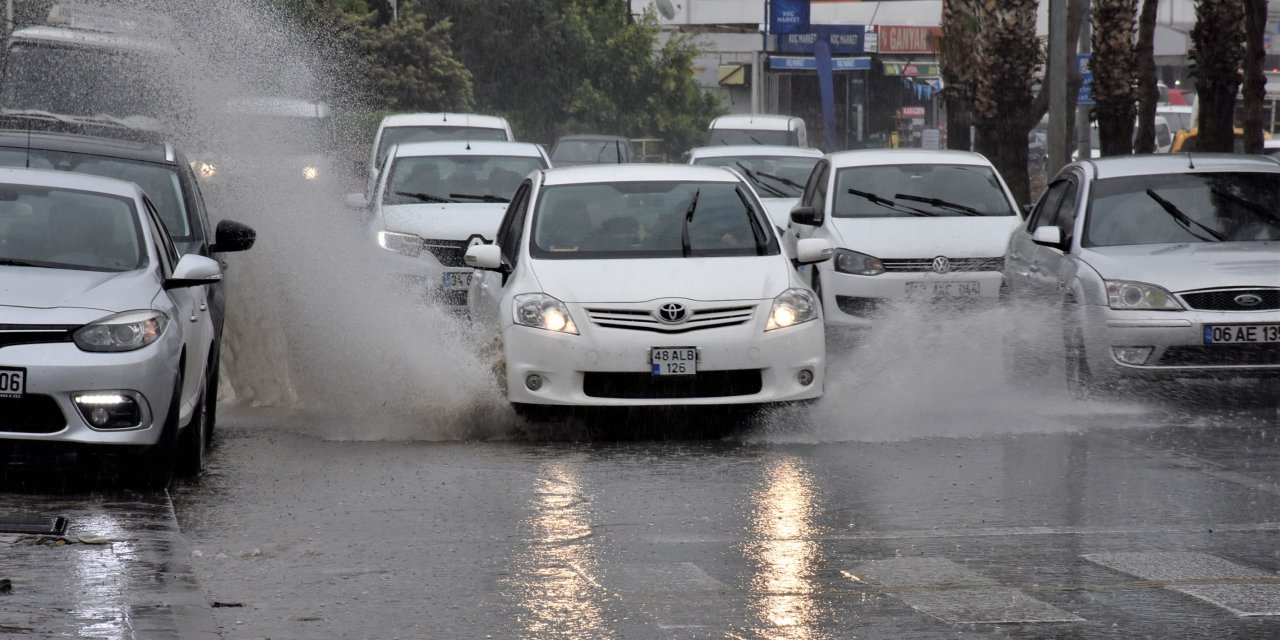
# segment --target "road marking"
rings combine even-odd
[[[712,577],[694,563],[688,562],[666,564],[630,564],[621,566],[616,570],[619,577],[624,580],[628,591],[648,589],[660,593],[673,593],[678,598],[682,597],[681,593],[704,591],[719,591],[724,588],[724,584]]]
[[[845,576],[856,582],[887,587],[886,592],[916,610],[949,623],[974,624],[1080,622],[1084,619],[1029,596],[1016,588],[1001,586],[993,580],[949,560],[938,558],[892,558],[865,562],[850,572],[844,572]]]
[[[1243,617],[1280,615],[1280,578],[1277,574],[1238,564],[1209,554],[1194,552],[1121,552],[1083,555],[1086,560],[1146,580],[1160,582],[1162,587],[1199,599]]]
[[[849,541],[985,537],[1070,535],[1137,535],[1189,533],[1202,533],[1206,531],[1247,533],[1280,531],[1280,522],[1244,523],[1222,523],[1151,525],[1142,525],[1115,527],[1036,526],[1020,527],[961,527],[899,530],[895,531],[868,531],[860,533],[814,536],[805,539],[816,541]],[[645,536],[649,542],[664,544],[696,544],[741,542],[741,537],[678,535],[674,533]]]
[[[644,610],[660,629],[673,632],[696,630],[709,628],[706,603],[723,592],[727,587],[692,562],[659,564],[631,564],[623,565],[611,571],[609,577],[610,583],[615,585],[615,591],[643,594]]]

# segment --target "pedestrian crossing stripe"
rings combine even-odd
[[[1190,596],[1226,610],[1239,617],[1271,616],[1280,615],[1280,575],[1235,563],[1213,555],[1196,552],[1121,552],[1083,555],[1085,559],[1096,564],[1149,581],[1160,583],[1161,587]]]

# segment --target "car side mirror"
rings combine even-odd
[[[467,266],[483,270],[502,271],[503,265],[500,247],[494,244],[477,244],[469,247],[464,256],[464,262]]]
[[[798,204],[791,209],[790,216],[793,223],[809,226],[819,226],[822,222],[822,216],[813,206]]]
[[[797,240],[796,247],[796,261],[801,264],[811,264],[825,261],[831,258],[834,253],[834,247],[828,240],[820,238],[805,238]]]
[[[363,193],[357,193],[349,193],[344,198],[344,203],[347,208],[353,210],[362,210],[367,209],[369,205],[369,201]]]
[[[211,284],[219,282],[222,278],[221,264],[210,258],[196,254],[188,254],[183,256],[175,267],[172,276],[164,282],[163,287],[166,290]]]
[[[210,246],[210,253],[223,253],[244,251],[253,247],[256,241],[256,231],[250,226],[231,220],[223,220],[218,223],[215,232],[215,239],[214,244]]]
[[[1062,234],[1060,229],[1056,226],[1041,226],[1032,233],[1032,242],[1038,245],[1064,250],[1062,246]]]

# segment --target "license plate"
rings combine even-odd
[[[443,287],[448,290],[456,291],[469,289],[471,281],[472,273],[468,272],[447,272],[443,274]]]
[[[0,368],[0,398],[21,398],[25,392],[26,370],[21,368]]]
[[[908,297],[972,297],[980,295],[980,287],[978,282],[968,281],[911,281],[906,283],[906,293]]]
[[[655,376],[695,375],[697,371],[697,347],[669,347],[667,348],[652,348],[650,352],[652,371]]]
[[[1280,342],[1280,324],[1255,324],[1251,325],[1203,325],[1204,332],[1203,336],[1204,344],[1246,344],[1275,343]]]

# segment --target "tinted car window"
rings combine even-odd
[[[401,157],[393,160],[383,200],[384,204],[410,204],[445,201],[468,202],[484,201],[486,196],[507,199],[511,197],[523,178],[532,172],[547,167],[541,157],[489,156],[469,156],[441,156]]]
[[[180,94],[174,84],[165,80],[165,61],[143,54],[104,49],[40,45],[17,42],[8,50],[2,94],[4,106],[9,109],[34,109],[58,113],[93,116],[107,114],[118,116],[140,115],[159,119],[181,109],[175,101]]]
[[[820,158],[813,157],[762,156],[744,156],[740,157],[713,157],[699,158],[694,164],[733,168],[744,174],[753,183],[761,197],[797,198],[802,195],[804,184]]]
[[[129,199],[75,190],[15,185],[0,185],[0,263],[62,269],[117,272],[138,269],[147,264],[141,231],[133,202]]]
[[[993,170],[984,166],[923,164],[847,167],[838,171],[834,199],[833,216],[840,218],[902,216],[1016,216]],[[852,193],[850,189],[874,195],[875,199]],[[936,199],[940,202],[925,202],[920,199]],[[883,201],[893,201],[892,206]]]
[[[618,140],[577,140],[563,140],[557,143],[552,150],[551,159],[553,163],[573,163],[588,164],[621,163],[630,161],[629,143]]]
[[[409,126],[385,128],[379,141],[377,153],[379,165],[384,160],[388,149],[392,145],[416,142],[426,142],[456,140],[476,140],[509,141],[505,130],[500,129],[445,125],[438,126]]]
[[[1086,247],[1170,243],[1280,240],[1280,180],[1274,173],[1207,173],[1128,177],[1099,180],[1093,184],[1082,245]]]
[[[786,130],[727,129],[717,128],[708,131],[706,146],[723,145],[761,145],[794,146],[796,141]]]

